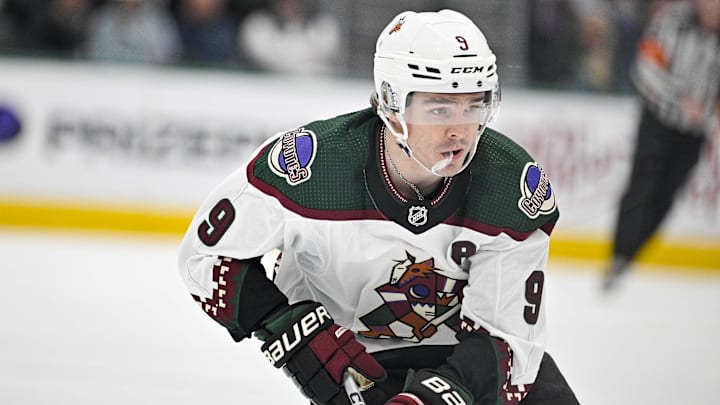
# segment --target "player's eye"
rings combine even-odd
[[[434,108],[430,110],[430,112],[432,115],[439,116],[446,116],[448,113],[448,109],[444,107],[437,107],[439,108]]]

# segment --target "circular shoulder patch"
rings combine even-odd
[[[271,170],[277,175],[286,179],[287,183],[294,186],[310,179],[312,174],[310,168],[314,160],[317,149],[317,137],[312,131],[301,128],[295,130],[283,133],[270,150],[268,158],[268,164]]]
[[[555,211],[556,207],[555,197],[551,187],[550,182],[544,170],[536,162],[530,162],[525,165],[521,176],[520,183],[521,197],[518,202],[518,206],[522,212],[530,218],[534,219],[541,215],[546,215]]]

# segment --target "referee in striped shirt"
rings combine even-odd
[[[625,273],[638,252],[656,231],[670,209],[676,192],[686,181],[700,157],[702,148],[713,129],[717,126],[720,114],[720,0],[691,0],[669,3],[658,10],[651,19],[639,44],[636,60],[632,73],[632,79],[642,101],[642,112],[638,130],[630,178],[621,200],[614,234],[613,259],[604,276],[603,287],[610,290],[616,285],[620,276]]]

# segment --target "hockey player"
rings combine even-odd
[[[375,90],[371,108],[304,125],[270,138],[245,165],[222,182],[203,203],[186,234],[179,257],[179,271],[195,301],[238,342],[253,335],[263,341],[262,352],[275,367],[284,367],[314,404],[351,404],[342,384],[345,373],[353,375],[368,405],[513,404],[577,404],[577,399],[550,356],[545,353],[546,325],[543,289],[550,233],[559,216],[553,191],[546,173],[520,146],[487,126],[501,103],[495,57],[478,27],[464,15],[450,10],[423,13],[403,12],[391,21],[378,37],[374,64]],[[267,278],[260,257],[277,248],[281,253],[272,281]]]

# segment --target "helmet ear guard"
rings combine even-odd
[[[407,143],[408,135],[407,125],[401,111],[400,105],[398,101],[398,95],[393,89],[389,82],[383,82],[380,87],[380,91],[378,94],[378,102],[377,113],[385,125],[395,138],[397,143],[409,157],[412,157],[412,151]],[[396,125],[400,126],[399,131]]]
[[[387,113],[400,113],[400,107],[398,101],[398,97],[397,93],[393,90],[391,84],[385,81],[381,83],[379,97],[379,104],[382,109]]]

